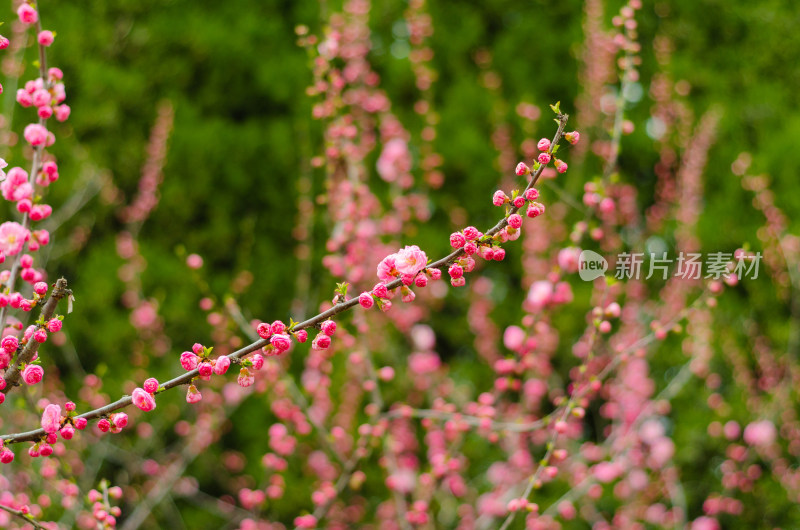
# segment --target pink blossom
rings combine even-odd
[[[543,152],[545,153],[540,153],[537,159],[539,163],[543,165],[547,165],[551,160],[551,156],[549,153]]]
[[[57,432],[60,426],[61,416],[61,406],[54,404],[49,404],[45,409],[42,416],[41,423],[42,428],[46,433],[51,434]]]
[[[377,283],[373,288],[373,294],[379,298],[388,298],[388,289],[384,283]]]
[[[54,39],[54,35],[51,31],[47,30],[42,30],[44,31],[39,32],[37,36],[38,43],[43,46],[48,47],[53,43]]]
[[[48,131],[44,126],[37,124],[30,124],[25,127],[23,135],[26,141],[34,147],[44,145],[48,140]]]
[[[481,235],[480,231],[476,228],[472,226],[467,226],[463,231],[464,236],[468,241],[472,241],[480,237]]]
[[[7,353],[12,354],[16,351],[19,345],[19,341],[17,337],[10,335],[4,337],[0,343],[0,347]]]
[[[9,39],[1,35],[0,36],[0,50],[6,49],[10,44],[10,43]]]
[[[271,331],[271,327],[269,323],[262,322],[257,326],[256,330],[258,334],[261,338],[266,339],[270,337],[272,333]]]
[[[312,342],[312,349],[317,350],[324,350],[328,348],[331,344],[331,340],[329,336],[323,333],[319,333]]]
[[[180,358],[180,362],[182,366],[185,370],[190,371],[196,368],[199,361],[199,359],[194,353],[190,352],[183,352]]]
[[[287,334],[276,334],[271,336],[270,342],[272,346],[274,346],[278,353],[282,353],[288,351],[291,347],[292,344],[290,336]]]
[[[69,117],[71,113],[71,109],[67,104],[57,105],[54,109],[55,115],[57,121],[62,122],[66,121]]]
[[[214,371],[217,375],[221,375],[227,372],[228,368],[230,367],[231,361],[228,356],[220,356],[216,361],[214,365]]]
[[[537,148],[541,151],[545,152],[549,150],[551,145],[551,144],[550,140],[546,138],[541,138],[537,144]]]
[[[136,388],[132,394],[132,400],[134,405],[143,411],[147,412],[153,410],[156,406],[155,398],[152,394],[141,388]]]
[[[195,385],[190,385],[187,392],[186,399],[187,403],[193,404],[198,402],[202,400],[202,394],[200,393]]]
[[[47,331],[42,328],[38,328],[33,334],[33,338],[36,342],[41,343],[42,343],[46,342],[47,338]]]
[[[529,188],[525,191],[524,195],[525,199],[529,201],[534,201],[538,199],[540,195],[538,190],[535,188]]]
[[[192,253],[188,255],[186,259],[187,266],[192,269],[200,269],[203,265],[203,259],[200,255]],[[62,121],[64,120],[59,120]]]
[[[452,247],[457,249],[463,247],[466,243],[466,239],[463,234],[459,232],[456,232],[450,235],[450,243]]]
[[[526,175],[530,173],[530,169],[525,163],[521,162],[519,162],[515,169],[515,173],[517,176],[521,176]]]
[[[572,273],[577,272],[579,264],[579,257],[582,250],[576,247],[568,247],[560,250],[558,254],[557,261],[560,268],[567,273]]]
[[[305,330],[299,330],[293,333],[295,337],[299,343],[304,343],[307,341],[308,335],[307,331]]]
[[[508,198],[505,193],[501,190],[497,190],[493,196],[493,205],[497,206],[501,206],[507,202]]]
[[[374,300],[371,294],[367,292],[364,292],[359,295],[359,303],[362,307],[366,309],[370,309],[374,304]]]
[[[54,318],[49,320],[47,324],[47,328],[50,333],[56,333],[62,329],[63,323],[59,318]]]
[[[240,371],[239,375],[237,379],[237,383],[242,387],[246,387],[251,386],[254,382],[254,377],[249,370],[244,366]]]
[[[513,351],[519,350],[523,345],[526,335],[523,329],[515,325],[511,325],[506,328],[503,337],[503,341],[506,348]]]
[[[380,280],[384,282],[389,282],[393,280],[397,272],[395,266],[397,254],[392,254],[385,257],[379,264],[377,268],[377,275]]]
[[[159,385],[158,380],[154,378],[149,378],[143,383],[143,388],[147,393],[152,394],[156,393],[158,389]]]
[[[335,322],[331,320],[328,320],[323,322],[320,326],[323,333],[329,336],[334,336],[337,326]]]
[[[38,13],[32,6],[27,3],[22,3],[16,12],[21,22],[25,24],[35,24],[38,20]]]
[[[570,144],[575,145],[579,142],[580,138],[580,133],[577,131],[571,131],[573,132],[566,133],[564,137]]]
[[[44,372],[41,366],[32,364],[28,364],[25,368],[22,373],[22,377],[25,383],[29,385],[33,385],[38,383],[42,380]]]
[[[772,421],[766,420],[760,420],[762,421],[753,422],[747,425],[744,431],[743,437],[744,441],[750,445],[763,447],[768,446],[774,442],[778,433]]]
[[[8,171],[6,180],[0,184],[0,190],[5,199],[11,201],[18,201],[31,198],[33,194],[33,188],[28,179],[28,173],[20,167],[14,167]]]
[[[566,172],[568,168],[568,165],[560,159],[556,158],[554,164],[557,172],[562,174]]]
[[[395,264],[395,268],[402,274],[415,275],[424,268],[427,264],[428,259],[425,252],[415,245],[407,246],[399,251],[396,255]]]
[[[276,320],[272,324],[271,323],[270,330],[272,334],[283,334],[285,333],[287,328],[285,324],[281,321],[280,320]]]
[[[515,213],[508,217],[508,225],[516,229],[520,228],[522,226],[522,222],[523,222],[522,218],[519,214]]]

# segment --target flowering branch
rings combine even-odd
[[[26,511],[14,509],[10,507],[0,504],[0,509],[5,511],[23,520],[28,524],[32,525],[35,529],[48,530],[48,528],[40,524],[31,517]]]
[[[6,393],[10,392],[14,387],[20,385],[20,379],[23,365],[32,361],[38,350],[40,342],[31,336],[18,356],[17,360],[5,373],[3,377],[7,386],[5,390]],[[61,277],[56,283],[50,296],[42,309],[38,323],[38,327],[44,328],[53,316],[59,301],[65,297],[72,295],[72,291],[67,288],[67,280]]]
[[[359,297],[337,302],[333,307],[302,322],[294,324],[287,330],[293,333],[310,328],[319,327],[324,322],[339,314],[349,310],[360,303]],[[63,421],[72,421],[79,419],[86,421],[105,417],[113,412],[127,407],[133,403],[133,397],[126,395],[114,402]],[[152,395],[183,385],[190,385],[194,379],[200,376],[200,368],[196,367],[160,385]],[[0,435],[0,441],[9,444],[42,440],[47,434],[42,427],[28,432]],[[556,152],[569,118],[567,114],[557,111],[558,128],[551,142],[543,140],[547,147],[542,148],[545,154],[552,155]],[[240,361],[247,355],[270,345],[270,338],[262,338],[226,356],[231,363]],[[441,269],[453,263],[467,251],[462,247],[427,265],[425,269]],[[506,215],[484,234],[489,239],[509,224],[509,217],[517,212],[523,206],[512,204]],[[550,161],[550,155],[543,161],[535,165],[528,183],[521,195],[533,187]],[[390,291],[404,285],[402,278],[397,278],[385,284],[385,288]],[[556,165],[560,162],[556,158]],[[559,107],[554,107],[555,112]]]

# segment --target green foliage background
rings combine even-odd
[[[50,64],[63,68],[72,118],[56,128],[61,179],[51,190],[56,207],[87,184],[79,176],[88,166],[107,168],[128,202],[135,194],[158,101],[169,99],[175,106],[175,119],[159,206],[141,229],[139,241],[148,265],[141,278],[145,294],[158,299],[174,355],[153,359],[147,371],[163,380],[180,373],[176,355],[195,341],[210,342],[195,283],[187,275],[182,252],[198,252],[205,258],[204,277],[219,300],[230,294],[231,281],[244,269],[254,273],[252,286],[236,296],[249,315],[269,320],[289,317],[296,269],[291,232],[296,213],[296,179],[319,149],[320,125],[310,119],[311,102],[303,93],[311,79],[307,54],[295,44],[294,26],[307,23],[315,33],[321,28],[321,4],[306,0],[169,1],[135,0],[100,2],[44,0],[40,5],[44,26],[58,33],[49,55]],[[731,251],[746,241],[759,248],[755,233],[763,221],[729,167],[742,150],[754,154],[753,171],[772,175],[777,204],[788,214],[796,232],[800,198],[796,191],[800,159],[795,148],[800,132],[800,69],[796,66],[800,12],[795,4],[778,1],[678,0],[647,3],[640,16],[644,87],[656,68],[651,42],[656,34],[671,37],[675,48],[669,73],[693,86],[688,101],[698,116],[714,105],[722,110],[722,122],[706,168],[704,205],[699,230],[706,251]],[[502,103],[508,121],[515,125],[515,145],[523,138],[513,106],[524,99],[542,107],[558,99],[573,114],[582,39],[582,1],[429,1],[435,32],[431,41],[439,77],[433,89],[440,120],[435,148],[445,157],[446,186],[431,194],[435,222],[414,228],[415,238],[433,257],[445,253],[451,227],[446,208],[461,206],[473,225],[486,226],[495,214],[488,199],[501,177],[491,142],[491,113]],[[85,371],[102,373],[107,393],[115,397],[131,378],[129,345],[137,336],[122,305],[115,237],[122,227],[113,205],[96,198],[53,234],[51,276],[66,275],[77,296],[76,308],[64,327]],[[676,403],[674,435],[689,500],[702,499],[709,481],[716,482],[714,466],[692,467],[720,449],[703,434],[712,415],[704,404],[709,391],[700,385],[687,389]],[[408,61],[389,52],[406,2],[376,2],[372,10],[374,65],[398,115],[412,132],[421,126],[411,107],[417,95]],[[790,324],[787,308],[777,303],[768,279],[741,286],[724,300],[719,310],[733,330],[743,322],[757,322],[780,349],[786,341]],[[222,450],[238,450],[256,465],[265,448],[265,426],[272,422],[265,406],[254,404],[233,418],[236,428],[224,438],[225,446],[189,469],[212,496]],[[652,103],[646,96],[628,112],[638,129],[623,139],[622,177],[638,187],[643,208],[653,200],[655,151],[643,127]],[[431,324],[453,346],[453,370],[490,385],[490,374],[482,375],[456,294]],[[755,494],[762,513],[747,511],[733,526],[800,524],[800,512],[766,480]],[[508,293],[494,315],[501,326],[515,323],[520,309],[519,262],[512,259],[488,272]],[[480,86],[473,53],[484,47],[493,53],[493,68],[502,76],[501,100]],[[317,302],[330,298],[334,281],[319,264],[325,250],[318,244],[313,253],[313,294]],[[161,398],[162,426],[191,415],[180,395]],[[310,506],[307,492],[288,492],[285,500],[271,509],[287,518]],[[600,168],[574,165],[561,184],[576,193]],[[70,372],[69,355],[53,351],[68,388],[75,392],[81,381]],[[560,313],[559,320],[578,337],[585,317],[581,311]],[[186,527],[203,528],[209,515],[180,505]],[[683,354],[666,352],[656,358],[654,367],[680,365]],[[13,128],[19,132],[33,116],[33,110],[15,109]],[[316,217],[316,241],[326,237],[324,212]],[[7,155],[10,165],[26,165],[19,148]],[[14,99],[8,86],[1,100],[7,117]],[[33,51],[29,49],[24,80],[34,76]],[[545,111],[538,131],[548,136],[552,123]],[[312,172],[315,190],[323,191],[323,171]],[[85,244],[76,244],[76,231],[89,234]],[[690,516],[700,515],[701,505],[691,502]],[[607,21],[620,5],[609,1]],[[122,472],[110,462],[108,474]],[[510,244],[511,257],[522,251]]]

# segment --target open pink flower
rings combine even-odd
[[[415,245],[407,246],[399,251],[396,255],[395,264],[395,268],[402,274],[415,275],[420,271],[425,268],[428,259],[425,252]]]
[[[18,223],[9,221],[0,225],[0,250],[7,256],[12,256],[17,254],[21,251],[24,244],[30,237],[28,230]]]
[[[388,282],[394,279],[396,274],[396,259],[399,254],[392,254],[385,257],[379,264],[377,268],[377,275],[380,280],[384,282]]]
[[[154,396],[141,388],[136,388],[132,394],[132,398],[133,404],[143,411],[147,412],[152,410],[156,408],[156,404]]]

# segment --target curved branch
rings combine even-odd
[[[313,327],[336,315],[349,310],[359,304],[358,296],[342,302],[338,303],[329,309],[294,326],[291,331],[297,331]],[[89,420],[100,418],[132,404],[132,397],[127,395],[114,402],[77,416]],[[0,435],[0,441],[9,444],[41,440],[45,435],[44,429],[40,429],[14,434]],[[236,361],[270,344],[269,339],[260,339],[228,355],[231,361]],[[189,384],[199,375],[199,370],[196,368],[164,383],[161,392],[179,386]],[[440,269],[449,265],[464,254],[464,249],[460,248],[428,265],[426,269]],[[557,120],[559,124],[558,128],[551,143],[551,153],[559,143],[563,135],[569,116],[559,113]],[[488,236],[494,236],[507,225],[508,215],[518,212],[519,208],[513,206],[504,217],[484,234]],[[537,170],[533,172],[529,181],[523,192],[535,185],[547,165],[540,165]],[[400,278],[386,284],[387,289],[392,290],[404,284]]]

